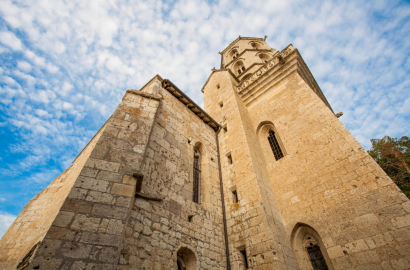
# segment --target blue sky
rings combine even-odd
[[[335,112],[343,111],[344,116],[340,119],[366,149],[370,147],[370,139],[387,135],[395,137],[409,135],[410,123],[410,8],[409,3],[397,1],[265,1],[152,1],[122,1],[106,0],[90,1],[0,0],[0,237],[28,201],[66,168],[115,109],[127,89],[138,89],[156,74],[169,79],[199,104],[203,105],[202,87],[213,67],[220,68],[220,52],[239,35],[255,37],[268,36],[267,41],[272,48],[281,50],[291,43],[298,48]]]

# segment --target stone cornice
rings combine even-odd
[[[174,84],[169,80],[165,78],[162,82],[162,87],[169,92],[175,97],[182,103],[186,106],[206,124],[216,131],[220,128],[220,125],[212,118],[201,108],[194,102],[182,91]]]
[[[261,66],[265,64],[263,63],[254,63],[247,68],[238,76],[237,77],[238,79],[244,75],[246,74],[247,76],[246,72],[252,68],[252,67],[257,65],[261,65]]]
[[[267,71],[271,69],[280,63],[281,59],[284,59],[290,52],[294,50],[294,48],[291,43],[285,49],[280,52],[277,52],[270,61],[269,61],[256,71],[249,78],[242,82],[237,86],[238,93],[240,93],[244,91],[247,87],[257,81],[257,79],[267,72]]]
[[[248,105],[254,100],[267,91],[274,85],[278,83],[286,77],[296,72],[301,76],[301,77],[332,111],[332,109],[330,105],[303,60],[297,49],[296,49],[290,44],[283,50],[275,54],[271,60],[238,85],[237,90],[244,103]]]
[[[264,40],[264,38],[248,37],[243,37],[239,36],[239,37],[229,44],[221,53],[222,54],[226,52],[230,47],[238,41],[242,39],[247,40]]]

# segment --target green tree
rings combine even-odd
[[[410,140],[408,136],[404,136],[399,139],[386,136],[381,139],[371,139],[372,147],[368,152],[375,160],[392,180],[396,183],[406,196],[410,198]]]

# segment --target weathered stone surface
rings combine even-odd
[[[29,269],[163,269],[177,269],[177,254],[187,265],[188,269],[226,269],[225,243],[222,206],[225,202],[231,269],[245,269],[243,251],[248,256],[248,269],[311,269],[308,251],[315,246],[319,247],[330,269],[410,269],[410,202],[400,191],[334,115],[326,99],[297,50],[290,45],[280,52],[270,48],[263,39],[239,38],[221,53],[223,69],[213,71],[203,88],[206,114],[170,82],[156,76],[139,91],[129,90],[111,117],[68,169],[27,204],[0,242],[0,269],[13,269],[37,242],[43,241],[35,251]],[[283,157],[275,156],[268,138],[272,132]],[[217,147],[219,146],[224,200],[221,196]],[[143,176],[138,198],[134,197],[137,182],[134,174]],[[198,201],[194,202],[194,186],[198,186]],[[217,133],[215,121],[224,129]],[[199,182],[194,183],[195,174]]]
[[[118,183],[114,183],[111,190],[111,193],[122,196],[131,197],[133,196],[135,188],[135,182],[133,186],[129,185],[120,184]]]

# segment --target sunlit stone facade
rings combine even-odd
[[[280,51],[270,48],[263,38],[239,38],[221,52],[221,68],[213,70],[202,89],[205,101],[203,110],[170,81],[156,76],[138,91],[129,89],[113,114],[67,170],[28,203],[0,241],[0,269],[229,269],[410,269],[410,202],[387,176],[337,118],[298,51],[291,44]]]

